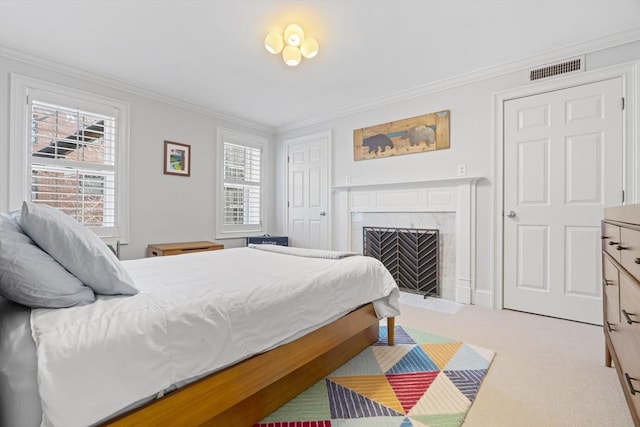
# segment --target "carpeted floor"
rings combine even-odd
[[[629,427],[634,425],[625,401],[623,390],[614,368],[605,366],[603,327],[507,310],[491,309],[473,305],[465,305],[455,314],[401,304],[402,315],[396,318],[396,324],[423,330],[494,350],[496,355],[464,423],[464,427]]]
[[[396,326],[395,333],[396,346],[386,346],[387,329],[381,325],[379,341],[256,425],[260,427],[378,427],[458,426],[462,424],[494,357],[494,351],[404,326]]]

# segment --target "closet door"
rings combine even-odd
[[[504,105],[504,230],[504,307],[517,310],[602,325],[600,222],[604,207],[622,204],[623,165],[622,79],[618,78],[506,101]]]

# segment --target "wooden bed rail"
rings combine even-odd
[[[376,316],[372,304],[367,304],[307,335],[264,353],[252,357],[201,379],[144,406],[106,422],[103,426],[156,426],[160,425],[183,426],[219,426],[250,427],[352,358],[379,339],[379,321]],[[387,318],[388,334],[388,345],[394,345],[394,318]]]

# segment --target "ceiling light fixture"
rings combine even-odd
[[[318,42],[313,38],[309,37],[305,38],[303,29],[298,24],[291,24],[286,27],[282,33],[278,32],[269,32],[265,38],[265,47],[270,53],[275,54],[282,52],[282,56],[285,63],[289,66],[296,66],[300,63],[302,56],[308,59],[315,57],[317,55],[319,48]]]

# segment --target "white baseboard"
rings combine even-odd
[[[495,308],[493,300],[493,292],[490,290],[476,290],[475,295],[474,304],[480,306],[488,308]]]

